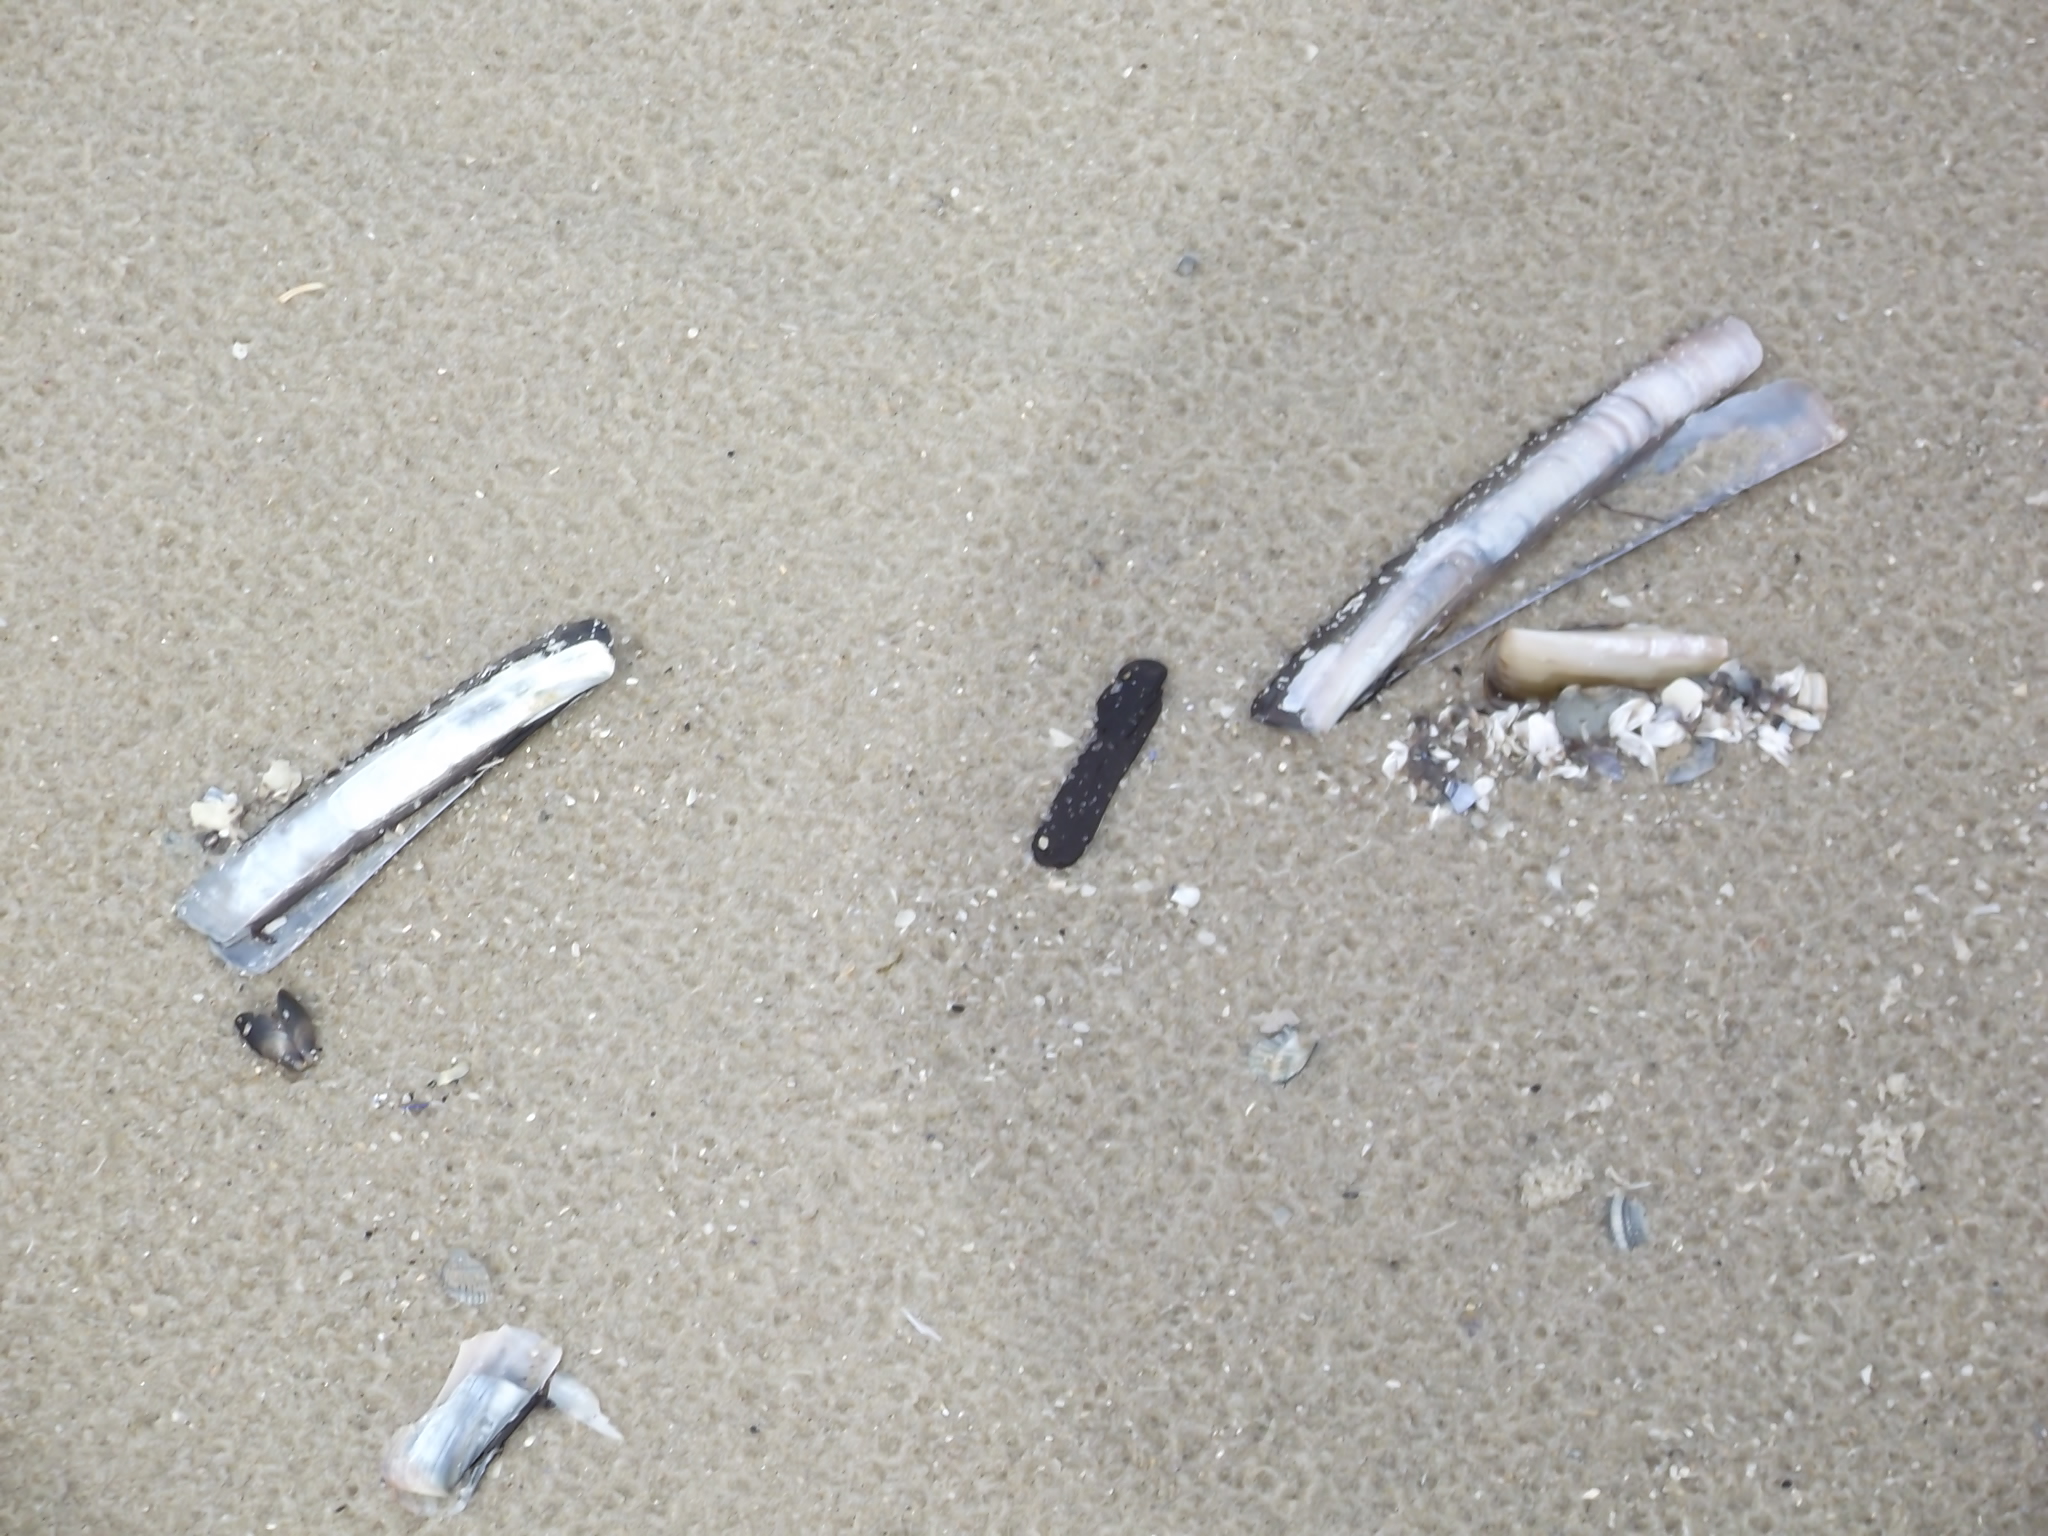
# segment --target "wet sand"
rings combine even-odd
[[[549,1332],[626,1436],[618,1447],[548,1414],[521,1430],[463,1519],[495,1531],[2032,1530],[2048,1522],[2042,1257],[2044,656],[2048,34],[2036,9],[1820,5],[1677,17],[1655,8],[973,10],[288,8],[16,9],[0,28],[0,671],[8,681],[0,976],[10,1023],[0,1116],[0,1531],[412,1530],[375,1472],[384,1439],[429,1403],[463,1336],[508,1321]],[[1788,770],[1746,751],[1690,790],[1510,783],[1488,823],[1436,827],[1377,771],[1402,718],[1469,693],[1437,666],[1319,742],[1252,725],[1250,696],[1349,587],[1507,449],[1690,326],[1730,311],[1838,406],[1850,443],[1543,609],[1560,624],[1631,617],[1720,628],[1753,663],[1823,668],[1834,712]],[[185,807],[212,784],[250,797],[274,757],[315,775],[497,654],[586,613],[615,626],[621,675],[523,748],[267,981],[234,979],[169,912],[203,862]],[[1050,881],[1024,846],[1116,666],[1144,654],[1172,666],[1165,718],[1083,863]],[[287,1082],[230,1025],[283,982],[315,1010],[326,1059]],[[1320,1044],[1285,1089],[1246,1072],[1251,1016],[1285,1007]],[[1880,1205],[1850,1167],[1874,1122],[1923,1127],[1900,1198]],[[1524,1209],[1521,1173],[1581,1156],[1593,1181],[1562,1206]],[[435,1277],[455,1246],[489,1261],[498,1299],[471,1313]],[[1621,1254],[1601,1218],[1614,1185],[1641,1183],[1651,1245]],[[415,1113],[394,1106],[457,1058],[470,1072]]]

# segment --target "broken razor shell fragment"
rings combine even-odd
[[[1136,759],[1159,716],[1168,669],[1157,660],[1141,659],[1127,663],[1097,701],[1095,729],[1061,786],[1032,843],[1033,859],[1044,868],[1065,868],[1076,862],[1089,846],[1120,783]]]
[[[318,1060],[321,1053],[308,1011],[289,991],[281,989],[277,995],[275,1014],[246,1012],[237,1016],[235,1026],[240,1037],[255,1053],[293,1073],[301,1072]]]
[[[381,1468],[383,1479],[412,1511],[428,1515],[452,1515],[466,1506],[489,1466],[521,1421],[543,1401],[609,1438],[622,1438],[600,1409],[596,1395],[579,1382],[558,1372],[563,1350],[538,1334],[518,1327],[504,1327],[463,1342],[446,1383],[427,1414],[395,1434],[386,1447]]]
[[[1752,373],[1762,361],[1762,347],[1746,323],[1731,316],[1688,335],[1557,427],[1538,434],[1458,499],[1405,554],[1392,561],[1315,632],[1254,701],[1253,716],[1267,723],[1323,732],[1382,687],[1408,650],[1435,632],[1480,589],[1555,524],[1610,486],[1689,418],[1717,401]]]
[[[608,627],[593,619],[571,623],[516,651],[377,738],[363,753],[305,794],[198,880],[177,902],[175,915],[209,939],[217,956],[244,975],[265,972],[290,954],[354,892],[480,776],[555,713],[613,675]]]
[[[1486,681],[1497,694],[1510,699],[1547,699],[1569,685],[1613,685],[1658,692],[1677,679],[1705,676],[1729,658],[1729,646],[1726,638],[1643,627],[1555,631],[1509,628],[1493,644],[1486,666]]]

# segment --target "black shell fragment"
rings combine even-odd
[[[1064,869],[1077,861],[1089,846],[1120,783],[1141,750],[1159,716],[1168,669],[1157,660],[1141,659],[1127,663],[1097,701],[1095,731],[1075,762],[1032,842],[1033,857],[1039,866]]]
[[[294,1073],[302,1071],[319,1059],[321,1052],[308,1011],[288,990],[279,990],[275,1014],[246,1012],[237,1016],[235,1026],[240,1037],[259,1055]]]

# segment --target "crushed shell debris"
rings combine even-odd
[[[1666,684],[1656,696],[1617,687],[1566,687],[1548,707],[1516,702],[1491,710],[1457,701],[1412,722],[1406,737],[1389,744],[1380,769],[1393,782],[1407,781],[1411,800],[1428,800],[1437,816],[1490,811],[1499,786],[1508,778],[1581,779],[1593,775],[1619,781],[1633,764],[1675,787],[1694,782],[1713,770],[1725,755],[1720,748],[1748,743],[1780,766],[1823,729],[1829,707],[1826,676],[1798,665],[1763,682],[1739,661],[1729,661],[1703,678],[1681,677]]]

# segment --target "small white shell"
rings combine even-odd
[[[1678,745],[1688,739],[1688,733],[1680,722],[1675,719],[1653,719],[1641,728],[1639,733],[1644,741],[1656,752]]]
[[[1563,763],[1566,755],[1563,740],[1553,715],[1548,711],[1541,711],[1516,724],[1513,733],[1529,756],[1545,767],[1555,767]]]
[[[1781,765],[1788,765],[1792,749],[1789,729],[1785,726],[1767,723],[1758,725],[1755,738],[1758,748],[1767,756]]]
[[[1610,735],[1617,738],[1626,733],[1638,732],[1654,718],[1655,706],[1648,698],[1637,697],[1629,699],[1614,709],[1609,718],[1608,728]]]
[[[287,760],[274,760],[263,773],[260,781],[271,799],[284,800],[297,790],[303,781],[302,774]]]
[[[1701,684],[1691,677],[1681,677],[1666,685],[1661,694],[1661,703],[1672,710],[1678,719],[1690,724],[1699,719],[1704,705],[1706,694]]]
[[[1824,722],[1829,708],[1827,681],[1825,675],[1817,671],[1809,671],[1795,695],[1794,703]]]
[[[1730,743],[1739,743],[1742,738],[1740,727],[1722,712],[1704,708],[1695,724],[1694,731],[1695,738]]]
[[[238,795],[210,787],[203,797],[189,806],[188,813],[194,829],[232,841],[241,838],[240,821],[243,810]]]

